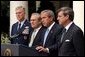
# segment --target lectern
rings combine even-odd
[[[30,47],[24,45],[18,44],[1,44],[1,56],[47,56],[47,54],[45,53],[40,53],[33,47],[30,48]]]

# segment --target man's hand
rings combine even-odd
[[[36,47],[36,51],[37,50],[40,52],[44,52],[48,53],[48,49],[41,46],[37,46],[39,47]]]

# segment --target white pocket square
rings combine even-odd
[[[65,42],[69,42],[71,40],[66,39],[68,40],[65,40]]]

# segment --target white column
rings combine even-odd
[[[84,1],[73,1],[73,8],[75,16],[74,14],[74,20],[75,24],[79,26],[82,30],[84,33]]]
[[[23,6],[24,7],[26,12],[25,11],[26,15],[25,18],[29,19],[28,18],[28,1],[10,1],[10,33],[11,31],[12,25],[18,21],[16,17],[15,10],[16,7],[19,6]]]
[[[36,12],[40,6],[40,1],[36,1]]]

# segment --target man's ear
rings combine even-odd
[[[66,19],[69,19],[69,15],[66,15]]]
[[[53,17],[51,17],[51,21],[53,21]]]

